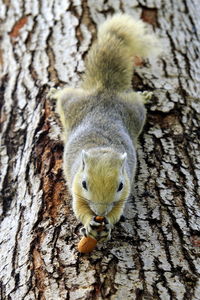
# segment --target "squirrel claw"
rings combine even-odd
[[[81,234],[85,236],[86,237],[87,237],[86,230],[85,226],[84,228],[83,226],[80,230]]]

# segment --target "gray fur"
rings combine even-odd
[[[146,112],[144,105],[141,100],[138,100],[135,93],[129,93],[133,97],[132,102],[126,100],[127,96],[125,93],[123,98],[123,94],[118,95],[114,93],[108,96],[108,94],[100,93],[83,97],[76,95],[76,90],[74,90],[74,94],[71,93],[62,98],[62,107],[68,123],[68,137],[65,145],[64,158],[64,169],[66,172],[68,179],[68,184],[70,188],[75,174],[80,166],[81,156],[82,149],[87,150],[94,148],[110,148],[122,154],[125,152],[127,153],[127,159],[126,168],[131,183],[132,181],[136,166],[136,141],[139,134],[142,129],[145,120]]]

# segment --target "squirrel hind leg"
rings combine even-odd
[[[152,98],[153,94],[153,92],[143,91],[144,92],[140,93],[142,97],[143,101],[144,104],[148,103]]]
[[[146,118],[146,109],[144,103],[145,105],[145,97],[147,97],[146,93],[145,96],[140,92],[130,92],[122,95],[121,96],[124,101],[126,113],[126,115],[130,117],[125,119],[125,123],[129,129],[132,137],[134,139],[138,137],[144,125]],[[127,122],[129,119],[128,124]]]

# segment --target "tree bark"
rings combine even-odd
[[[168,1],[138,0],[133,1],[73,0],[60,1],[0,0],[1,35],[0,56],[1,78],[1,174],[0,265],[0,277],[1,299],[18,299],[22,300],[39,299],[57,300],[98,299],[125,300],[134,299],[199,299],[200,291],[200,212],[199,208],[200,180],[199,127],[200,38],[199,5],[197,0]],[[54,105],[47,100],[46,94],[51,86],[76,86],[84,69],[83,60],[96,34],[96,28],[107,16],[118,12],[123,12],[142,18],[159,36],[165,52],[156,63],[145,64],[134,72],[133,87],[137,90],[153,91],[154,97],[148,108],[148,119],[139,143],[138,152],[138,167],[135,196],[127,205],[125,215],[126,219],[115,227],[111,241],[98,247],[95,251],[88,255],[80,255],[75,248],[80,238],[80,225],[73,215],[70,196],[67,191],[62,172],[62,161],[63,145],[59,138],[60,125],[54,111]]]

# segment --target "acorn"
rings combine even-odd
[[[78,244],[78,251],[81,253],[88,253],[92,252],[95,248],[97,244],[97,240],[95,238],[88,236],[87,237],[83,237]],[[104,221],[104,217],[100,216],[96,216],[95,219],[96,222],[102,223]],[[97,229],[98,232],[102,231],[104,227],[103,224]]]

